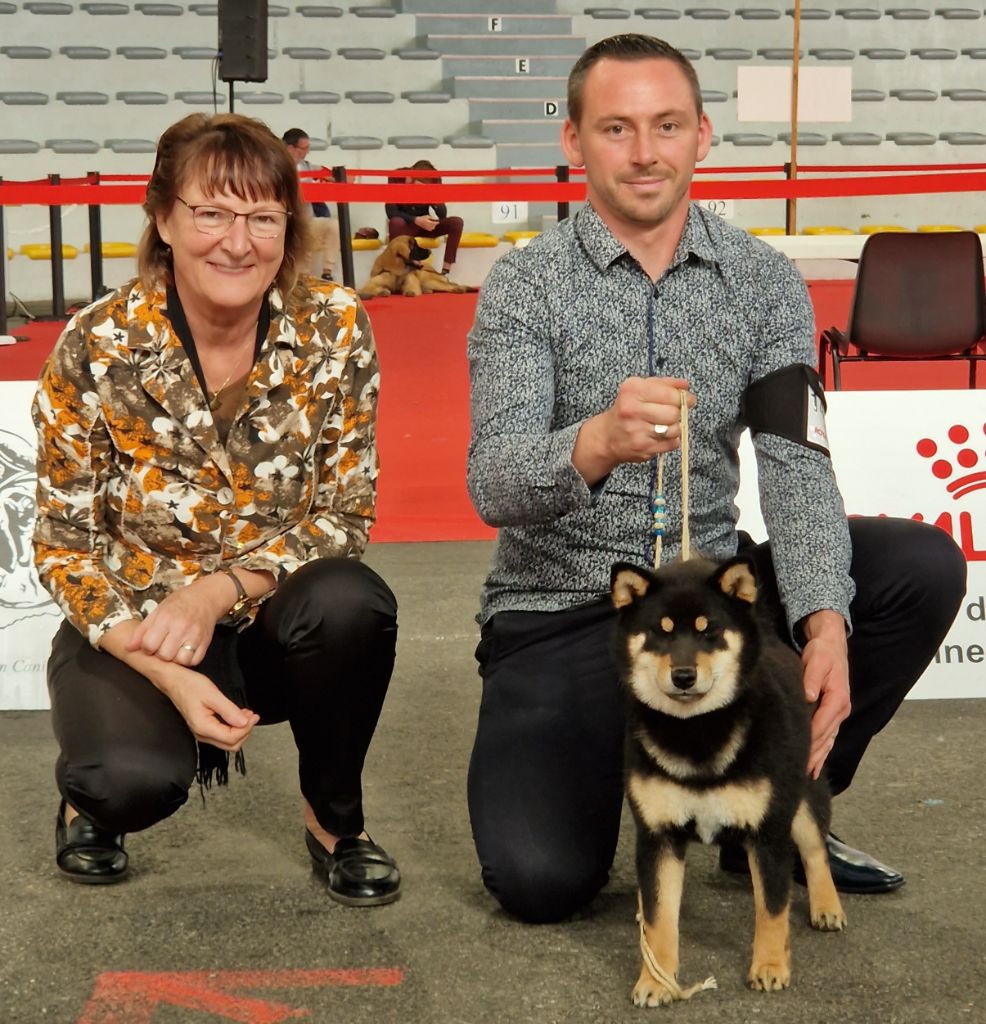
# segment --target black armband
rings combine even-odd
[[[763,432],[777,435],[830,456],[825,417],[827,405],[820,377],[814,369],[806,364],[796,363],[770,373],[749,385],[741,398],[741,422],[754,435]]]

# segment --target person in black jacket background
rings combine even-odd
[[[385,208],[388,224],[388,235],[390,239],[402,235],[435,238],[446,237],[442,273],[447,275],[454,264],[463,229],[463,218],[456,216],[448,216],[446,204],[388,204]],[[405,181],[440,182],[440,178],[434,175],[417,176],[409,175],[407,179],[393,177],[392,182],[401,183]],[[400,168],[412,171],[436,171],[435,167],[428,160],[417,160],[410,168]]]

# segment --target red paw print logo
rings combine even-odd
[[[986,463],[986,425],[982,426],[978,440],[974,440],[967,427],[958,423],[949,429],[947,436],[954,448],[950,453],[941,453],[938,443],[930,438],[922,438],[916,445],[917,453],[923,458],[931,460],[931,472],[937,478],[946,482],[946,489],[956,500],[977,489],[986,488],[986,470],[971,471]]]

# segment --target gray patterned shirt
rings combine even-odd
[[[698,400],[689,417],[690,529],[694,550],[716,559],[736,553],[740,397],[751,382],[792,363],[816,364],[812,310],[803,281],[791,261],[758,240],[693,204],[671,265],[655,285],[588,204],[572,218],[499,259],[486,279],[469,339],[472,427],[467,474],[472,501],[484,521],[500,528],[493,561],[482,595],[480,622],[501,610],[559,611],[608,594],[611,564],[621,559],[645,566],[653,563],[652,506],[657,462],[620,465],[591,490],[570,461],[581,424],[613,403],[620,383],[629,376],[685,377]],[[790,626],[817,609],[830,608],[848,618],[853,589],[847,521],[829,460],[823,453],[763,432],[755,437],[762,512],[772,545],[779,588]],[[681,551],[680,453],[667,456],[663,485],[667,507],[663,560],[674,559]]]

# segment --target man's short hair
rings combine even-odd
[[[303,130],[299,128],[291,128],[282,135],[282,141],[289,146],[296,146],[301,140],[309,138],[308,134]]]
[[[690,60],[679,50],[667,42],[656,37],[635,33],[625,33],[602,39],[584,51],[573,67],[568,77],[567,96],[567,116],[576,127],[581,120],[584,84],[587,74],[593,65],[605,58],[621,61],[633,61],[658,58],[671,61],[681,68],[692,89],[697,113],[700,118],[703,111],[701,90],[696,72]]]

